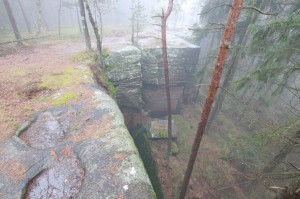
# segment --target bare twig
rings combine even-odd
[[[159,15],[153,15],[155,16],[151,16],[151,18],[161,18],[163,16]]]
[[[235,186],[246,184],[251,182],[257,179],[252,179],[247,181],[239,183],[238,183],[224,187],[218,188],[218,191],[221,191],[222,190],[231,188]]]
[[[258,8],[250,6],[244,6],[243,9],[251,9],[256,11],[262,14],[267,15],[278,15],[279,13],[280,12],[276,13],[268,13],[263,11]]]
[[[232,7],[232,5],[228,4],[221,4],[223,5],[219,5],[211,8],[207,11],[202,13],[197,14],[199,15],[203,15],[206,14],[211,11],[217,8],[225,6],[230,7]]]
[[[256,7],[248,6],[244,6],[243,9],[251,9],[256,11],[260,13],[260,14],[269,15],[277,15],[281,12],[275,13],[271,13],[265,12]],[[208,13],[213,10],[217,8],[226,6],[229,7],[233,7],[229,4],[221,4],[223,5],[219,5],[211,8],[207,11],[202,13],[197,14],[199,15],[203,15]]]
[[[221,27],[217,28],[189,28],[189,30],[195,31],[208,30],[213,30],[224,29],[224,27]]]
[[[296,170],[300,172],[300,168],[296,166],[292,163],[288,161],[289,165],[296,169]]]
[[[161,24],[151,23],[151,25],[160,26],[161,26]]]

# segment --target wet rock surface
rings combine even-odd
[[[90,87],[92,98],[73,106],[53,108],[37,114],[22,126],[13,137],[0,143],[0,198],[87,198],[91,199],[95,198],[154,198],[154,192],[131,136],[124,124],[124,119],[116,103],[107,94]]]
[[[32,180],[29,184],[27,188],[25,197],[26,199],[35,198],[57,198],[61,199],[66,198],[71,198],[75,196],[79,191],[84,179],[84,171],[80,164],[79,160],[73,155],[72,149],[67,147],[63,152],[63,155],[54,166],[50,168],[43,171],[34,178]]]
[[[53,110],[44,112],[38,115],[34,118],[35,120],[28,130],[27,130],[20,135],[20,138],[24,141],[30,146],[36,148],[41,148],[39,149],[45,148],[52,147],[63,141],[70,133],[71,128],[75,121],[77,112],[73,109],[67,110],[56,110],[58,111]]]

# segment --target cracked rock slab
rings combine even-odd
[[[96,199],[107,198],[150,199],[155,198],[155,194],[133,141],[124,123],[124,119],[114,100],[104,93],[93,88],[89,88],[91,92],[91,97],[77,105],[65,107],[58,107],[38,113],[21,127],[13,137],[0,143],[0,198],[8,199],[15,198],[83,198]]]

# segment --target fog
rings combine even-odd
[[[166,16],[169,0],[0,0],[0,133],[0,146],[4,146],[1,141],[11,139],[21,124],[36,114],[54,107],[68,107],[92,97],[81,91],[93,87],[110,95],[117,104],[124,117],[124,123],[135,143],[158,198],[178,198],[183,182],[191,152],[193,143],[199,142],[200,147],[188,189],[186,198],[202,199],[225,198],[299,198],[300,138],[300,24],[300,0],[201,0],[174,0],[170,12],[170,16]],[[116,118],[104,117],[104,123],[101,114],[93,117],[100,120],[104,130],[111,128],[110,122]],[[118,155],[111,159],[117,162],[124,157]],[[193,139],[200,132],[204,133],[203,138]],[[2,151],[0,149],[0,178],[1,174]],[[231,5],[238,2],[244,5],[235,7]],[[93,80],[86,87],[88,77]],[[2,186],[0,181],[0,199],[2,196]],[[127,191],[121,186],[122,194]],[[91,118],[84,118],[87,124]]]

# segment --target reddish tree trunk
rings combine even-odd
[[[172,119],[171,114],[171,102],[170,95],[169,76],[168,64],[167,51],[166,32],[166,23],[168,18],[171,13],[173,6],[173,0],[169,0],[168,8],[165,14],[163,10],[161,19],[162,21],[161,27],[162,43],[162,52],[164,68],[165,85],[166,91],[167,101],[168,121],[168,144],[167,159],[168,157],[168,160],[171,155],[172,151],[171,152],[172,140],[172,132],[171,123]]]
[[[205,129],[210,112],[217,92],[225,63],[229,53],[229,45],[231,44],[233,36],[238,20],[241,11],[243,6],[243,0],[234,0],[232,5],[232,9],[226,26],[224,31],[221,45],[214,69],[213,75],[208,93],[207,99],[202,112],[201,118],[194,141],[190,157],[185,175],[184,180],[180,194],[179,199],[184,199],[187,189],[188,185],[196,158],[197,154]]]

